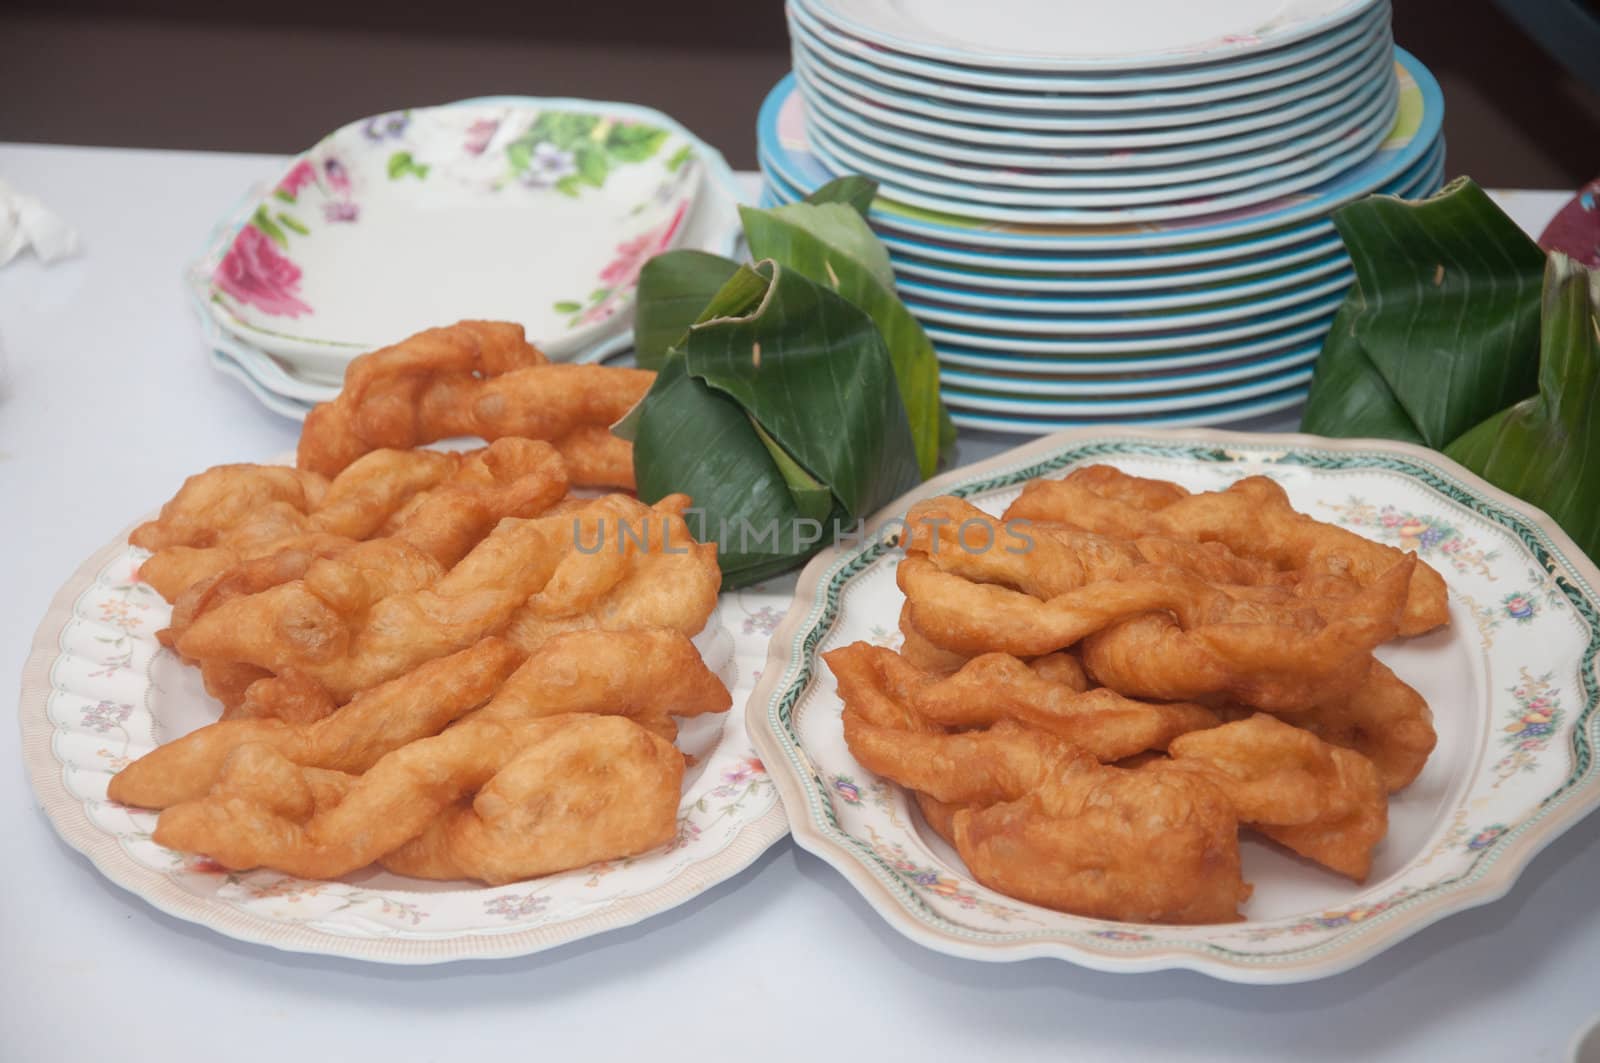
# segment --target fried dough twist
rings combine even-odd
[[[344,386],[336,399],[313,408],[302,433],[298,455],[299,467],[331,476],[370,450],[380,447],[412,447],[450,437],[471,436],[492,440],[512,436],[550,441],[563,453],[575,484],[632,488],[631,446],[605,431],[641,399],[655,377],[649,371],[588,365],[552,365],[526,341],[521,326],[489,322],[465,321],[452,326],[424,331],[398,344],[357,357],[347,369]]]

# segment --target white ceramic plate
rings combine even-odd
[[[1162,284],[1151,281],[1128,288],[1116,284],[1114,278],[1102,280],[1096,288],[1080,283],[1082,294],[1027,290],[1014,285],[1007,291],[965,285],[933,284],[917,278],[904,260],[892,258],[900,293],[926,303],[938,303],[972,308],[1032,313],[1051,313],[1089,309],[1104,312],[1115,309],[1152,309],[1206,305],[1295,288],[1349,269],[1349,258],[1340,250],[1307,263],[1273,271],[1258,267],[1242,280],[1209,280],[1204,273],[1198,282],[1189,274],[1168,275]]]
[[[1275,414],[1280,415],[1303,404],[1309,388],[1299,387],[1282,392],[1230,404],[1192,408],[1174,412],[1143,414],[1129,416],[1079,415],[1042,418],[965,410],[952,410],[952,421],[960,428],[1024,437],[1036,437],[1091,426],[1136,426],[1141,428],[1170,429],[1240,425]]]
[[[948,213],[895,198],[884,189],[872,206],[871,220],[884,228],[920,239],[1009,251],[1084,252],[1100,256],[1160,248],[1169,250],[1201,244],[1225,245],[1236,255],[1256,241],[1280,238],[1290,229],[1316,229],[1334,208],[1372,192],[1404,187],[1432,168],[1434,155],[1442,153],[1443,97],[1430,73],[1409,54],[1396,49],[1400,90],[1399,116],[1388,139],[1376,154],[1317,188],[1241,211],[1172,221],[1098,226],[1040,225],[998,215],[994,207],[979,217],[973,204],[965,204],[961,213]],[[769,93],[758,118],[758,157],[773,186],[792,197],[801,197],[830,180],[837,174],[808,147],[804,107],[788,76]],[[1300,240],[1314,233],[1300,232],[1287,237]]]
[[[1311,379],[1312,367],[1305,363],[1258,378],[1245,380],[1184,382],[1134,394],[1044,395],[1032,392],[1016,393],[999,389],[975,390],[941,379],[941,398],[952,408],[1022,418],[1067,419],[1082,417],[1103,418],[1135,418],[1207,407],[1221,407],[1304,389]]]
[[[1287,983],[1323,977],[1351,968],[1451,913],[1502,897],[1537,852],[1600,803],[1600,765],[1593,756],[1600,691],[1600,572],[1548,518],[1432,452],[1398,443],[1199,431],[1176,433],[1091,429],[1054,436],[932,481],[889,507],[875,521],[902,515],[915,499],[955,491],[992,513],[1002,509],[1028,479],[1099,461],[1200,489],[1218,489],[1245,475],[1266,474],[1281,482],[1299,509],[1420,555],[1439,570],[1451,588],[1451,628],[1385,647],[1378,654],[1433,705],[1440,742],[1421,778],[1391,800],[1389,832],[1367,885],[1353,885],[1248,839],[1243,845],[1245,875],[1256,886],[1241,923],[1190,928],[1126,924],[1066,915],[1014,900],[975,883],[956,856],[927,830],[898,787],[879,781],[855,763],[842,740],[834,681],[817,654],[861,639],[894,645],[901,597],[894,583],[895,552],[877,541],[827,552],[807,565],[747,712],[758,748],[777,782],[798,843],[838,868],[894,928],[932,949],[986,961],[1052,957],[1102,970],[1128,972],[1184,967],[1240,983]]]
[[[1244,358],[1270,357],[1311,344],[1321,345],[1332,322],[1332,311],[1324,316],[1277,331],[1208,347],[1183,347],[1154,352],[1138,345],[1125,352],[1088,353],[1082,356],[1039,354],[965,347],[943,342],[936,345],[940,363],[991,372],[1066,376],[1175,371],[1233,364]]]
[[[1128,70],[1224,62],[1328,33],[1370,9],[1377,0],[1127,0],[1112,5],[1093,0],[994,0],[981,4],[953,0],[797,0],[822,21],[871,45],[896,52],[982,68],[1064,71]]]
[[[1081,330],[1081,334],[1062,335],[1058,329],[1035,335],[1015,331],[1003,332],[993,328],[976,331],[926,321],[925,332],[937,343],[1026,354],[1063,355],[1106,355],[1155,353],[1216,345],[1275,332],[1329,317],[1342,302],[1344,293],[1339,291],[1320,299],[1214,327],[1172,329],[1159,332],[1139,331],[1139,318]]]
[[[1250,139],[1250,143],[1276,142],[1325,120],[1373,80],[1382,53],[1392,42],[1385,34],[1362,57],[1345,68],[1319,75],[1305,86],[1215,103],[1146,112],[1080,113],[1063,109],[1045,97],[1029,107],[1005,107],[973,100],[949,102],[881,86],[796,53],[793,66],[804,74],[807,100],[820,95],[879,129],[897,129],[974,144],[1040,150],[1127,152],[1166,148],[1192,151],[1198,157],[1221,138]]]
[[[1207,175],[1202,168],[1182,166],[1153,170],[1078,172],[1006,164],[997,159],[987,165],[953,162],[890,145],[837,124],[817,107],[807,112],[815,151],[819,138],[873,164],[862,173],[889,181],[904,181],[958,200],[1038,205],[1048,208],[1129,209],[1141,206],[1211,200],[1236,191],[1290,187],[1297,175],[1313,174],[1330,162],[1359,160],[1386,137],[1395,116],[1397,89],[1392,79],[1372,81],[1354,107],[1341,134],[1315,145],[1299,144],[1285,159],[1267,159],[1222,173]]]
[[[792,43],[796,49],[868,80],[910,92],[942,98],[976,88],[995,89],[1014,95],[1051,95],[1060,99],[1065,110],[1137,110],[1155,107],[1174,107],[1251,95],[1289,86],[1349,62],[1361,45],[1388,28],[1391,13],[1386,2],[1333,31],[1293,47],[1257,53],[1244,63],[1146,71],[1104,71],[1088,76],[1025,71],[1015,72],[935,62],[874,47],[834,30],[807,13],[803,5],[792,2],[786,6]]]
[[[1098,194],[1051,189],[1002,187],[992,184],[978,186],[950,178],[948,167],[935,177],[916,172],[900,164],[871,159],[857,143],[835,139],[822,124],[813,120],[808,125],[809,142],[816,156],[837,173],[861,173],[878,180],[883,196],[928,210],[1034,225],[1075,225],[1109,227],[1148,223],[1172,222],[1249,212],[1300,194],[1340,178],[1372,158],[1387,138],[1396,109],[1392,95],[1375,121],[1364,123],[1344,141],[1312,152],[1312,165],[1303,171],[1288,163],[1266,168],[1269,176],[1259,185],[1249,173],[1197,183],[1204,189],[1195,195],[1174,197],[1172,189],[1119,189]]]
[[[1014,298],[1036,294],[1129,294],[1140,291],[1198,290],[1202,286],[1267,278],[1344,261],[1343,243],[1336,235],[1297,243],[1281,253],[1265,252],[1221,264],[1146,273],[1110,273],[1103,275],[1074,271],[1072,262],[1057,260],[1052,274],[987,269],[977,266],[963,269],[939,260],[929,260],[899,248],[892,248],[891,257],[899,282],[993,294],[1000,290],[999,298]]]
[[[905,291],[903,301],[922,322],[984,332],[995,331],[1007,334],[1081,336],[1194,329],[1247,318],[1255,318],[1347,292],[1354,276],[1347,268],[1277,292],[1256,293],[1223,301],[1217,305],[1197,305],[1182,295],[1175,304],[1159,297],[1136,296],[1128,299],[1100,299],[1061,300],[1055,304],[1065,310],[1032,309],[1024,299],[1002,311],[980,307],[971,308],[953,301],[934,303]]]
[[[256,398],[274,412],[302,421],[311,404],[328,400],[338,393],[338,380],[299,375],[292,366],[222,327],[229,317],[219,313],[212,300],[211,279],[239,230],[270,190],[257,188],[245,196],[230,214],[214,227],[203,252],[185,268],[185,284],[215,369],[244,383]],[[678,245],[730,256],[736,253],[743,230],[738,212],[741,191],[731,170],[717,151],[685,133],[694,142],[707,170],[706,178]],[[632,347],[631,326],[566,356],[563,360],[578,362],[603,361]],[[357,351],[339,356],[347,362]]]
[[[787,7],[792,22],[801,24],[821,41],[819,52],[835,57],[849,55],[876,68],[936,82],[977,85],[1020,91],[1090,94],[1160,93],[1195,89],[1219,83],[1242,83],[1246,86],[1309,62],[1377,25],[1387,25],[1392,15],[1387,0],[1373,4],[1367,13],[1300,42],[1227,58],[1220,62],[1136,69],[1113,67],[1075,73],[1026,68],[1012,70],[936,60],[886,49],[849,35],[818,19],[804,0],[791,0]]]
[[[128,760],[216,718],[218,710],[193,672],[157,643],[153,633],[165,625],[170,609],[133,575],[144,553],[128,546],[123,535],[95,553],[58,592],[36,635],[24,672],[20,707],[24,757],[38,800],[64,840],[88,856],[104,876],[166,912],[236,938],[284,949],[403,964],[522,955],[635,922],[676,905],[739,872],[787,831],[770,779],[754,755],[741,711],[686,722],[678,744],[700,758],[686,775],[678,838],[668,846],[637,857],[500,887],[424,882],[369,869],[335,881],[308,881],[266,870],[232,874],[205,860],[162,848],[149,840],[156,814],[109,803],[106,782]],[[765,657],[767,632],[788,600],[785,594],[749,590],[725,597],[697,643],[742,707]]]
[[[677,244],[692,216],[706,165],[696,141],[655,111],[586,101],[498,99],[380,115],[342,128],[296,159],[241,227],[213,277],[212,308],[225,328],[254,346],[286,359],[300,375],[335,382],[350,357],[441,321],[473,317],[518,320],[553,357],[567,357],[628,327],[639,266],[653,253]]]
[[[1283,161],[1313,150],[1350,133],[1363,119],[1362,103],[1375,104],[1385,83],[1381,75],[1362,77],[1362,83],[1332,107],[1245,134],[1138,148],[1093,147],[1074,142],[1071,134],[1041,135],[1035,140],[1018,138],[1006,143],[982,137],[983,129],[878,107],[830,86],[807,63],[796,61],[795,73],[809,113],[837,128],[874,142],[877,147],[959,164],[1074,173],[1084,182],[1104,185],[1170,183],[1176,179],[1198,180]],[[1376,48],[1372,70],[1381,59],[1384,49]]]
[[[1148,394],[1253,379],[1313,364],[1321,352],[1321,342],[1296,348],[1190,368],[1108,373],[1108,367],[1101,365],[1096,373],[1030,373],[1011,370],[997,371],[976,369],[941,360],[940,383],[944,387],[1017,397],[1052,397],[1069,396],[1081,398]]]

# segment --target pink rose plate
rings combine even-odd
[[[651,256],[676,245],[693,220],[708,159],[693,137],[659,112],[623,105],[574,100],[499,98],[387,113],[348,124],[296,158],[244,217],[208,278],[209,309],[223,330],[282,361],[288,370],[313,383],[338,383],[350,358],[430,326],[465,318],[518,320],[553,358],[569,358],[629,328],[640,268]]]

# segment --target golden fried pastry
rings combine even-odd
[[[1099,533],[1130,538],[1153,535],[1199,542],[1219,542],[1241,557],[1259,559],[1309,579],[1348,579],[1361,588],[1371,587],[1389,572],[1402,556],[1398,550],[1294,511],[1282,487],[1266,476],[1241,479],[1223,491],[1191,494],[1174,485],[1132,477],[1104,465],[1076,470],[1063,480],[1032,480],[1004,517],[1061,522]],[[1419,563],[1413,571],[1399,634],[1418,635],[1448,622],[1447,590],[1441,576],[1428,565]]]
[[[674,836],[685,760],[672,743],[623,717],[574,715],[567,726],[525,748],[485,784],[469,802],[460,802],[429,824],[423,832],[381,859],[388,870],[425,879],[474,879],[501,884],[640,853],[669,842]]]
[[[128,538],[131,544],[154,552],[174,546],[204,547],[213,544],[218,537],[274,504],[282,504],[301,514],[313,507],[327,489],[327,481],[319,474],[278,466],[238,464],[217,466],[188,478],[177,494],[162,507],[158,517],[137,527]]]
[[[608,423],[577,427],[554,442],[574,483],[592,487],[634,490],[635,486],[632,443],[612,433]]]
[[[911,618],[909,602],[904,602],[899,614],[898,626],[902,636],[901,654],[909,662],[922,671],[934,674],[947,674],[955,672],[971,658],[946,650],[936,645],[917,629]]]
[[[1362,681],[1348,693],[1324,699],[1305,711],[1281,714],[1285,720],[1311,732],[1329,743],[1356,751],[1375,764],[1389,792],[1395,792],[1410,784],[1421,772],[1438,740],[1426,700],[1379,661],[1372,660]]]
[[[1145,769],[1195,772],[1217,786],[1232,803],[1239,818],[1295,852],[1359,882],[1367,878],[1375,848],[1387,833],[1387,792],[1374,764],[1358,753],[1326,743],[1313,734],[1265,714],[1176,738],[1169,746],[1170,761],[1155,761]]]
[[[472,718],[521,719],[575,712],[614,714],[630,717],[657,733],[672,732],[670,717],[688,717],[727,711],[732,699],[724,684],[707,667],[691,640],[676,630],[654,628],[616,632],[594,630],[567,632],[546,640],[504,683],[489,703]]]
[[[197,618],[178,642],[177,650],[189,659],[239,661],[280,673],[294,669],[318,681],[339,699],[402,674],[420,663],[457,650],[503,630],[517,609],[549,578],[570,539],[570,523],[562,518],[506,519],[451,570],[436,577],[438,563],[394,538],[364,543],[342,557],[314,562],[303,579],[224,602]],[[387,555],[382,565],[363,565],[366,553],[381,548]]]
[[[958,851],[978,882],[1019,899],[1079,915],[1139,923],[1201,924],[1239,921],[1239,907],[1252,892],[1241,876],[1235,813],[1223,793],[1204,779],[1129,771],[1079,760],[1045,786],[1014,801],[955,812],[951,823]]]
[[[571,543],[549,579],[512,615],[505,636],[530,654],[550,638],[568,631],[595,629],[613,631],[663,627],[690,636],[700,633],[714,609],[722,580],[714,543],[696,543],[682,515],[691,502],[685,495],[670,495],[651,506],[619,494],[599,500],[568,520]]]
[[[641,399],[655,377],[649,371],[591,365],[550,364],[526,342],[520,326],[471,321],[421,333],[393,346],[361,356],[347,368],[344,387],[334,401],[317,406],[308,417],[299,443],[298,466],[332,476],[368,451],[380,447],[413,447],[458,435],[493,440],[511,436],[549,441],[573,455],[573,482],[601,484],[621,477],[620,444],[600,443],[593,430],[614,424]],[[631,487],[631,460],[626,485]]]
[[[385,450],[372,452],[337,476],[315,499],[308,498],[298,505],[279,498],[240,515],[229,515],[227,526],[217,526],[204,535],[163,547],[141,565],[140,577],[170,601],[176,601],[183,590],[242,561],[261,557],[285,546],[313,547],[365,539],[377,533],[390,516],[413,496],[445,480],[461,465],[463,455],[426,451]]]
[[[1179,703],[1159,704],[1132,700],[1104,687],[1085,691],[1047,679],[1013,656],[995,653],[974,658],[953,675],[918,690],[910,702],[913,709],[927,719],[946,728],[986,727],[1008,719],[1054,734],[1107,763],[1151,749],[1161,749],[1178,736],[1220,724],[1214,712],[1198,705]]]
[[[152,837],[157,843],[172,848],[202,853],[232,870],[263,866],[306,878],[334,878],[372,863],[423,831],[430,822],[459,799],[476,791],[523,750],[565,726],[575,717],[558,716],[506,724],[484,721],[449,728],[434,736],[407,743],[386,754],[355,781],[339,803],[304,820],[274,811],[273,803],[225,792],[172,805],[163,810]],[[234,749],[228,756],[257,754]]]
[[[500,639],[486,639],[471,648],[424,664],[405,676],[366,690],[329,716],[308,725],[297,725],[281,719],[240,719],[213,723],[158,747],[127,766],[110,780],[108,797],[123,804],[156,809],[203,797],[210,790],[228,754],[246,744],[267,744],[295,764],[361,773],[386,754],[416,739],[436,734],[452,721],[489,701],[524,658],[515,648]]]
[[[1004,719],[985,730],[946,734],[911,705],[929,684],[910,673],[897,657],[860,642],[824,655],[844,702],[843,723],[846,742],[862,766],[932,799],[920,802],[931,827],[950,838],[978,881],[1025,900],[1076,913],[1131,921],[1216,922],[1234,920],[1249,890],[1240,879],[1236,816],[1223,794],[1202,778],[1157,778],[1099,765],[1091,755],[1056,735]]]
[[[393,566],[420,565],[415,578],[389,584],[397,590],[423,586],[462,558],[504,517],[528,518],[540,514],[565,496],[568,482],[563,461],[549,443],[507,438],[478,451],[448,455],[449,478],[404,498],[398,494],[384,501],[382,529],[374,521],[359,529],[344,521],[347,531],[385,532],[385,538],[364,546],[348,537],[318,530],[287,541],[271,553],[238,562],[188,587],[175,601],[171,625],[157,636],[173,647],[198,615],[233,597],[258,593],[307,576],[314,561],[338,558],[344,563],[327,571],[385,572]],[[335,479],[336,486],[375,457],[395,452],[381,451],[363,457]],[[309,519],[319,522],[326,511],[320,510]],[[423,556],[438,564],[429,567]]]
[[[897,576],[917,628],[937,645],[968,656],[994,650],[1018,656],[1042,655],[1084,641],[1083,664],[1097,681],[1127,696],[1188,700],[1225,694],[1245,704],[1266,708],[1304,706],[1319,696],[1350,689],[1362,676],[1361,664],[1373,648],[1394,635],[1415,559],[1403,558],[1387,577],[1343,602],[1341,614],[1330,622],[1280,588],[1230,588],[1207,583],[1182,569],[1149,565],[1133,568],[1123,578],[1096,582],[1045,601],[997,585],[974,583],[941,570],[920,554],[910,554],[900,563]]]

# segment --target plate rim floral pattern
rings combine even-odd
[[[893,869],[888,859],[834,824],[825,785],[786,717],[805,693],[818,666],[815,651],[838,620],[843,593],[853,577],[873,565],[881,546],[871,541],[831,548],[813,559],[801,574],[790,611],[773,635],[761,681],[747,703],[749,731],[788,811],[795,843],[834,866],[895,929],[928,948],[966,958],[1002,962],[1050,956],[1102,971],[1135,972],[1182,968],[1241,983],[1283,984],[1325,977],[1350,969],[1449,915],[1498,900],[1510,890],[1527,864],[1554,839],[1600,805],[1600,765],[1593,756],[1600,705],[1600,571],[1545,513],[1499,490],[1435,451],[1394,441],[1226,431],[1087,428],[1060,432],[937,477],[892,503],[868,521],[870,528],[904,512],[914,501],[955,490],[976,493],[1064,468],[1085,458],[1123,454],[1221,462],[1249,459],[1296,467],[1379,468],[1402,475],[1500,525],[1523,544],[1529,561],[1562,590],[1587,631],[1587,643],[1577,657],[1582,704],[1570,705],[1572,768],[1523,821],[1471,841],[1476,856],[1462,874],[1423,890],[1398,892],[1325,939],[1284,949],[1244,953],[1200,941],[1157,940],[1160,930],[1086,919],[1084,930],[990,932],[947,924]],[[1429,855],[1421,852],[1392,877],[1400,879]]]
[[[104,877],[170,916],[205,926],[234,939],[291,952],[327,955],[398,965],[420,965],[524,956],[638,922],[679,905],[742,872],[789,831],[782,803],[774,799],[763,813],[748,820],[719,851],[686,866],[664,882],[640,892],[622,895],[597,909],[578,916],[504,931],[470,930],[420,937],[342,934],[247,911],[240,906],[190,892],[167,875],[136,860],[125,849],[119,836],[91,822],[84,800],[71,792],[64,779],[69,764],[57,754],[55,742],[62,733],[48,715],[54,665],[66,654],[61,639],[75,617],[74,606],[110,564],[127,551],[127,536],[137,521],[86,559],[57,591],[35,633],[22,673],[19,709],[22,757],[35,797],[59,836],[92,863]]]
[[[315,144],[287,158],[282,172],[270,182],[249,191],[248,208],[229,218],[219,261],[231,250],[260,211],[285,206],[274,198],[284,181],[303,168],[325,144],[346,131],[398,115],[471,109],[516,109],[534,113],[592,114],[607,119],[643,124],[667,135],[667,145],[677,145],[692,166],[690,186],[680,194],[681,208],[667,238],[669,247],[687,230],[710,182],[727,189],[733,178],[725,159],[680,123],[656,109],[637,104],[572,97],[546,97],[503,94],[467,98],[440,104],[412,107],[356,119],[320,136]],[[248,320],[238,310],[238,301],[208,275],[208,309],[223,329],[241,340],[315,374],[328,371],[370,348],[368,344],[299,334]],[[571,355],[619,330],[631,333],[632,288],[625,306],[609,319],[566,329],[560,336],[544,337],[556,360],[570,360]]]

